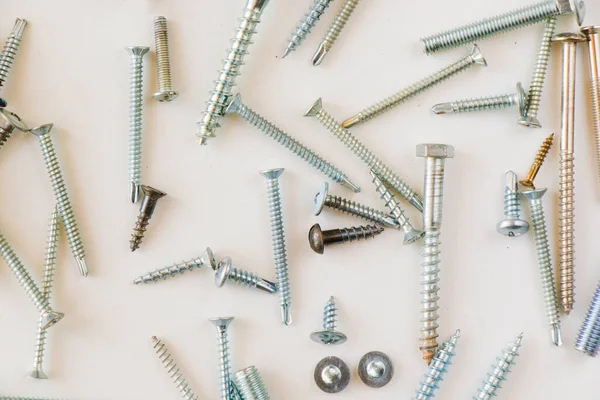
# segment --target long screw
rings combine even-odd
[[[17,18],[13,27],[13,28],[6,41],[3,49],[0,55],[0,88],[4,85],[11,69],[27,25],[27,21],[25,19]]]
[[[549,152],[549,151],[552,146],[554,138],[554,134],[552,134],[546,138],[542,144],[527,175],[527,177],[519,182],[522,186],[533,189],[535,189],[534,182],[535,179]]]
[[[374,170],[381,178],[402,196],[419,211],[423,211],[423,201],[419,194],[407,184],[386,165],[380,160],[345,128],[332,117],[328,112],[323,109],[321,97],[319,98],[304,115],[307,116],[315,116],[324,127],[335,135],[339,140],[362,160],[369,168]]]
[[[20,130],[24,132],[30,129],[24,124],[19,116],[7,110],[0,108],[0,146],[1,148],[9,138],[13,131],[16,129]]]
[[[261,175],[266,178],[267,188],[267,193],[269,205],[271,230],[275,267],[280,298],[281,320],[288,327],[292,322],[292,316],[291,305],[292,303],[286,252],[286,246],[283,221],[283,216],[279,183],[279,177],[285,170],[281,168],[261,171]]]
[[[329,6],[332,0],[314,0],[314,3],[301,21],[290,39],[282,57],[283,59],[291,52],[296,50],[306,38],[307,36],[313,28]]]
[[[169,102],[178,97],[179,93],[172,88],[171,70],[169,52],[168,32],[167,19],[163,16],[157,16],[154,21],[154,34],[157,64],[157,75],[159,88],[158,92],[154,93],[152,97],[161,102],[165,101]]]
[[[206,104],[206,109],[198,126],[199,130],[197,134],[200,144],[205,145],[208,139],[215,137],[214,131],[220,126],[219,120],[224,114],[234,86],[236,78],[241,74],[240,71],[244,58],[248,53],[248,49],[251,43],[252,38],[260,21],[261,14],[270,0],[248,0],[238,29],[227,57],[223,61],[223,68],[219,71],[219,75],[216,81],[210,97]]]
[[[324,38],[323,39],[313,57],[312,62],[314,66],[320,65],[323,60],[332,47],[352,15],[360,0],[346,0],[345,4],[336,17]]]
[[[205,251],[201,256],[165,267],[148,273],[137,278],[132,282],[135,284],[145,283],[144,284],[152,283],[174,277],[183,274],[187,271],[191,271],[195,269],[210,268],[216,271],[217,265],[213,252],[208,246]]]
[[[505,219],[501,221],[497,224],[497,231],[502,234],[509,237],[514,237],[519,236],[525,233],[529,230],[529,224],[527,221],[520,219],[520,201],[518,192],[517,177],[513,171],[507,171],[505,175],[504,206],[504,213]]]
[[[231,281],[240,285],[261,290],[268,293],[276,293],[278,289],[276,284],[260,277],[250,272],[235,268],[232,265],[232,261],[230,257],[225,257],[219,264],[215,274],[215,283],[217,287],[223,287],[226,281]]]
[[[269,400],[270,398],[265,385],[262,380],[260,373],[254,365],[237,372],[234,376],[235,381],[241,393],[242,400]]]
[[[582,326],[579,332],[575,347],[579,351],[591,357],[595,357],[600,350],[600,282],[596,289],[595,293],[588,310]]]
[[[355,192],[360,192],[360,187],[348,179],[348,177],[339,169],[324,159],[314,151],[290,136],[275,125],[245,105],[242,101],[240,94],[236,94],[232,101],[228,106],[226,112],[236,114],[242,118],[262,132],[321,172],[334,181],[346,187]]]
[[[142,192],[143,196],[141,201],[139,214],[130,241],[130,248],[132,252],[139,248],[144,236],[151,217],[153,214],[158,200],[166,195],[166,193],[146,185],[141,185],[140,188]]]
[[[189,384],[183,375],[183,373],[177,364],[164,342],[155,336],[151,338],[153,344],[153,348],[163,366],[166,370],[169,376],[182,396],[186,400],[198,400],[198,396],[194,394]]]
[[[581,32],[586,36],[588,44],[590,78],[591,98],[591,104],[594,124],[596,151],[598,173],[600,177],[600,26],[589,26],[581,29]]]
[[[515,359],[519,356],[518,351],[521,346],[523,337],[523,332],[517,338],[515,342],[510,344],[508,348],[504,350],[502,356],[497,359],[486,379],[483,383],[483,386],[479,388],[476,396],[474,396],[473,400],[488,400],[498,395],[497,392],[501,387],[502,382],[506,380],[508,375],[511,371],[511,366],[515,363]]]
[[[231,369],[231,365],[229,343],[227,330],[231,321],[235,318],[231,317],[225,317],[221,318],[213,318],[209,320],[216,328],[217,332],[217,347],[220,370],[220,378],[221,382],[220,389],[220,394],[221,400],[230,400],[230,393],[232,392]]]
[[[425,158],[423,227],[425,231],[425,236],[422,267],[423,267],[421,289],[422,298],[421,305],[420,349],[426,362],[430,364],[438,349],[437,334],[438,323],[439,277],[440,231],[442,219],[443,188],[444,182],[445,158],[454,158],[454,147],[449,145],[435,144],[421,144],[416,147],[416,156]]]
[[[550,328],[551,338],[554,345],[558,346],[562,345],[561,325],[560,321],[558,301],[556,294],[556,288],[553,274],[551,257],[545,221],[545,217],[542,200],[543,195],[546,193],[547,189],[536,189],[536,190],[521,192],[529,200],[533,230],[535,237],[537,251],[537,255],[541,278],[546,314]]]
[[[575,13],[580,26],[585,15],[585,6],[583,0],[569,0],[569,4],[564,0],[548,0],[525,7],[453,29],[429,36],[421,39],[424,44],[426,54],[432,54],[442,50],[446,50],[492,36],[499,33],[506,32],[542,21],[552,16]]]
[[[311,249],[318,254],[323,254],[325,247],[331,244],[337,243],[359,241],[359,240],[373,238],[383,232],[383,228],[376,226],[364,226],[326,230],[322,230],[319,224],[314,224],[309,231],[308,238]]]
[[[382,114],[403,103],[407,100],[428,90],[463,71],[464,71],[475,65],[488,66],[478,46],[474,45],[470,55],[416,82],[396,93],[374,104],[345,120],[341,125],[345,128],[349,128],[360,123],[365,122]]]
[[[337,308],[334,297],[332,295],[326,304],[323,319],[323,329],[318,330],[311,333],[310,337],[313,341],[327,345],[336,345],[345,343],[347,339],[346,335],[336,330],[337,328]]]

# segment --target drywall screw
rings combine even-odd
[[[393,216],[399,223],[405,233],[403,244],[410,244],[423,237],[425,232],[415,229],[409,221],[400,205],[395,198],[375,172],[371,169],[370,173],[376,190],[378,192]]]
[[[331,0],[314,0],[314,3],[301,21],[290,39],[282,57],[283,59],[291,52],[296,50],[302,43],[328,7],[330,6]]]
[[[36,136],[39,142],[56,199],[56,201],[66,233],[71,250],[76,261],[80,272],[85,278],[88,274],[88,267],[85,258],[85,252],[82,240],[78,229],[74,211],[68,193],[66,184],[63,177],[60,165],[50,134],[53,124],[47,124],[31,129],[30,132]]]
[[[178,275],[183,274],[187,271],[191,271],[195,269],[199,269],[205,267],[211,268],[213,270],[217,270],[217,263],[211,249],[208,246],[205,251],[201,256],[165,267],[148,273],[137,278],[132,282],[135,284],[139,284],[143,283],[146,284],[156,282],[160,280],[164,280]]]
[[[308,238],[311,249],[318,254],[323,254],[325,247],[331,244],[337,243],[359,241],[357,240],[373,238],[383,232],[384,228],[376,226],[363,226],[337,229],[327,230],[323,231],[319,224],[314,224],[309,231]]]
[[[314,66],[319,66],[332,47],[352,15],[360,0],[346,0],[345,4],[336,17],[329,29],[326,35],[321,42],[313,57],[312,62]]]
[[[575,349],[589,356],[594,357],[597,355],[600,349],[600,282],[596,289],[595,293],[588,310],[582,326],[579,332],[575,347]]]
[[[339,140],[362,160],[369,168],[375,170],[380,177],[407,200],[411,204],[421,212],[423,209],[423,200],[418,194],[386,165],[380,160],[345,128],[340,124],[327,112],[323,109],[321,97],[319,98],[304,115],[307,116],[313,116],[317,118],[322,125],[336,136]]]
[[[44,295],[32,278],[29,272],[18,257],[4,236],[0,232],[0,254],[11,269],[17,280],[26,292],[31,300],[41,313],[43,329],[47,329],[55,324],[63,318],[64,314],[53,310],[49,304],[48,300]]]
[[[287,260],[283,221],[283,216],[279,183],[279,176],[284,172],[283,168],[260,171],[262,176],[266,178],[268,200],[269,204],[271,231],[273,245],[274,261],[280,298],[281,319],[284,324],[289,326],[292,322],[292,315],[291,306],[292,302]]]
[[[530,205],[532,224],[536,242],[538,263],[539,264],[546,314],[550,328],[551,338],[554,345],[558,346],[562,346],[561,326],[559,314],[559,309],[553,272],[546,226],[542,198],[548,189],[538,189],[534,190],[521,192],[528,200]]]
[[[158,92],[154,93],[152,97],[161,102],[165,101],[169,102],[178,97],[179,93],[173,90],[172,85],[169,49],[167,19],[163,16],[159,16],[154,19],[154,34],[157,65],[157,75],[159,88]]]
[[[359,362],[358,370],[358,374],[363,383],[372,388],[380,388],[388,384],[394,376],[394,367],[390,358],[384,353],[377,351],[373,351],[364,355]]]
[[[451,336],[448,340],[441,345],[440,349],[436,353],[429,367],[428,371],[417,392],[413,400],[429,400],[435,396],[435,393],[443,379],[444,376],[455,355],[455,351],[458,340],[460,336],[460,330],[457,330],[455,334]]]
[[[217,332],[218,353],[220,369],[220,377],[221,381],[220,392],[221,400],[230,400],[230,394],[232,390],[231,383],[232,385],[231,376],[231,365],[228,336],[227,330],[229,325],[234,318],[232,317],[224,317],[222,318],[213,318],[209,320],[216,328]]]
[[[244,400],[268,400],[270,399],[265,385],[262,380],[260,373],[254,365],[239,371],[234,376],[235,382],[241,394],[241,398]]]
[[[323,359],[316,365],[314,372],[314,379],[317,385],[323,392],[330,393],[338,393],[344,390],[347,386],[351,376],[350,371],[346,363],[337,357],[331,356]]]
[[[421,39],[425,47],[425,53],[430,54],[456,47],[492,36],[499,33],[506,32],[540,22],[552,16],[574,13],[580,26],[582,24],[585,14],[585,5],[583,0],[548,0],[525,7],[453,29],[429,36]]]
[[[540,169],[543,164],[548,153],[553,144],[554,134],[552,134],[546,138],[542,144],[527,175],[527,177],[519,182],[523,186],[531,189],[535,189],[534,181]]]
[[[505,175],[504,204],[504,213],[505,219],[501,221],[497,224],[497,231],[503,235],[510,237],[514,237],[519,236],[525,233],[529,230],[529,223],[520,218],[520,203],[518,191],[517,178],[516,174],[512,171],[507,171]]]
[[[183,398],[187,400],[198,400],[198,396],[194,394],[189,384],[183,375],[183,373],[177,364],[164,342],[155,336],[151,338],[153,344],[153,348],[163,366]]]
[[[323,319],[323,329],[312,332],[310,337],[313,341],[327,345],[333,345],[342,344],[347,341],[346,335],[336,330],[337,326],[337,308],[334,297],[332,295],[326,304]]]
[[[230,280],[231,281],[250,288],[255,288],[270,293],[276,293],[278,289],[275,283],[259,277],[253,273],[235,268],[232,265],[232,261],[230,257],[225,257],[219,264],[215,274],[215,283],[217,287],[223,287],[226,281]]]
[[[596,152],[598,172],[600,175],[600,26],[589,26],[581,29],[581,32],[586,36],[588,45],[590,78],[591,98],[591,103],[594,126],[596,145]]]
[[[487,66],[487,63],[480,51],[478,46],[474,45],[470,55],[418,81],[396,93],[370,106],[351,117],[345,120],[341,125],[345,128],[349,128],[360,123],[368,121],[388,111],[409,99],[424,92],[461,72],[466,70],[475,65]]]
[[[143,185],[139,185],[143,196],[141,201],[139,214],[130,242],[130,248],[132,252],[139,248],[145,234],[146,229],[149,223],[149,221],[154,212],[158,200],[166,195],[166,193],[149,186]]]
[[[419,347],[423,355],[423,359],[430,364],[438,349],[438,317],[439,266],[440,242],[439,238],[442,219],[443,188],[444,182],[445,158],[454,158],[454,147],[450,145],[436,144],[422,144],[417,146],[416,151],[417,157],[425,157],[423,226],[425,233],[422,268],[422,286],[420,343]]]
[[[197,134],[200,144],[205,145],[208,139],[215,137],[214,131],[220,126],[219,121],[220,117],[225,114],[225,110],[229,101],[236,78],[240,75],[240,71],[244,58],[248,53],[248,49],[251,43],[252,38],[260,21],[261,14],[270,0],[247,0],[247,4],[244,10],[244,14],[240,21],[240,24],[227,57],[223,61],[223,68],[219,71],[219,75],[216,81],[210,97],[206,104],[206,109],[198,126],[199,130]]]
[[[248,107],[243,103],[240,94],[236,94],[228,106],[226,112],[237,114],[242,118],[262,132],[321,172],[334,181],[346,187],[355,192],[360,192],[360,187],[348,179],[348,177],[339,169],[324,159],[314,151],[290,136],[282,130]]]
[[[51,216],[48,231],[47,243],[44,266],[44,274],[42,286],[42,295],[50,302],[56,264],[56,259],[58,244],[60,221],[59,211],[56,207]],[[47,331],[43,327],[43,313],[40,316],[36,338],[35,355],[33,369],[29,376],[38,379],[47,379],[46,375],[43,371],[43,361],[45,349]]]
[[[0,55],[0,88],[4,85],[11,69],[27,25],[27,20],[19,18],[17,18],[13,27],[13,28],[6,41],[3,49]]]
[[[24,132],[30,129],[22,121],[19,116],[7,110],[0,108],[0,146],[1,148],[9,138],[12,133],[16,128]]]
[[[473,400],[487,400],[497,396],[497,392],[501,387],[502,382],[507,379],[507,375],[511,372],[511,368],[519,354],[518,351],[521,346],[523,336],[522,332],[517,338],[515,342],[510,344],[508,348],[504,350],[502,356],[496,359],[496,363],[492,366],[492,370],[488,375],[482,386],[478,391],[476,396],[474,396]]]
[[[139,196],[139,188],[141,180],[142,137],[142,130],[143,120],[142,116],[143,106],[143,56],[149,51],[149,47],[134,46],[136,47],[126,47],[126,50],[130,56],[130,62],[129,85],[130,83],[129,98],[129,163],[130,199],[132,203],[137,203]]]
[[[555,32],[557,16],[552,16],[545,20],[543,34],[534,71],[532,77],[527,98],[526,111],[525,115],[517,122],[524,126],[534,128],[541,128],[542,126],[537,117],[544,83],[551,52],[551,42]]]

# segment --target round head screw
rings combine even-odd
[[[529,224],[527,221],[514,219],[508,219],[502,221],[497,224],[497,231],[503,235],[510,237],[514,237],[522,235],[527,232],[528,232],[529,228]]]
[[[225,257],[218,265],[218,269],[216,270],[215,277],[215,284],[218,288],[223,287],[231,271],[232,267],[232,259],[229,257]]]
[[[314,215],[317,216],[321,213],[325,205],[326,200],[328,195],[329,186],[327,182],[324,182],[321,186],[319,191],[316,195],[314,201]]]
[[[272,169],[260,171],[261,175],[268,179],[277,179],[284,172],[284,168],[275,168],[277,169]]]
[[[350,371],[346,363],[337,357],[327,357],[320,361],[315,368],[314,375],[314,379],[318,387],[323,391],[327,393],[336,393],[340,392],[346,388],[350,379]]]
[[[4,109],[0,109],[0,115],[1,123],[2,127],[6,129],[9,125],[20,130],[20,131],[25,132],[29,130],[28,126],[23,122],[19,116],[9,111]]]
[[[146,54],[149,50],[149,47],[139,46],[129,46],[125,48],[128,53],[129,54],[133,56],[142,56]]]
[[[152,97],[157,100],[161,102],[169,102],[173,100],[178,97],[179,93],[180,92],[174,91],[160,91],[153,94]]]
[[[321,228],[319,224],[314,224],[311,228],[308,235],[309,239],[309,243],[312,250],[319,254],[323,254],[325,246],[324,242],[323,233]]]
[[[333,345],[342,344],[347,341],[347,336],[343,333],[336,331],[320,330],[311,333],[310,337],[313,341],[324,344],[329,345]]]
[[[433,158],[454,158],[454,147],[450,145],[438,144],[419,144],[416,148],[416,157]]]
[[[557,34],[552,38],[552,42],[559,43],[574,43],[583,42],[587,40],[586,37],[581,34],[567,32],[565,33]]]
[[[389,357],[384,353],[377,351],[366,353],[360,360],[358,368],[358,374],[362,381],[368,386],[374,388],[379,388],[384,386],[390,382],[394,374],[394,367]]]

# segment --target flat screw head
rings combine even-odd
[[[240,110],[242,103],[242,98],[241,96],[238,92],[231,100],[227,106],[226,110],[226,114],[236,113]]]
[[[450,145],[438,144],[419,144],[416,148],[416,157],[435,158],[454,158],[454,147]]]
[[[324,247],[324,242],[322,230],[318,223],[313,225],[309,231],[308,237],[310,246],[312,250],[319,254],[323,254],[325,246]]]
[[[535,128],[542,128],[541,122],[536,118],[534,117],[526,116],[522,116],[518,121],[519,124],[526,127]]]
[[[224,285],[228,277],[232,267],[232,261],[230,257],[225,257],[219,264],[215,274],[215,285],[220,288]]]
[[[128,54],[136,56],[142,56],[146,54],[149,50],[149,47],[137,46],[130,46],[125,48],[128,53]]]
[[[328,192],[329,186],[327,182],[324,182],[321,186],[318,193],[316,195],[314,201],[314,215],[317,216],[321,213],[325,205],[325,202],[328,195]]]
[[[216,270],[217,269],[217,265],[215,257],[213,252],[211,248],[207,247],[205,251],[200,257],[200,259],[202,266],[209,266],[212,270]]]
[[[53,127],[52,123],[48,124],[46,124],[41,126],[30,129],[30,132],[35,135],[39,137],[44,136],[49,134]]]
[[[218,317],[214,318],[210,318],[209,320],[214,326],[218,328],[222,328],[225,330],[227,329],[234,318],[235,317]]]
[[[487,66],[487,62],[483,56],[483,55],[480,50],[480,48],[476,45],[474,45],[471,52],[470,56],[474,61],[475,63],[480,65]]]
[[[275,169],[271,169],[260,171],[261,175],[268,179],[277,179],[284,172],[284,168],[279,168]]]
[[[305,116],[314,116],[318,114],[318,112],[322,110],[322,98],[319,98],[304,115]]]
[[[161,102],[169,102],[177,98],[179,94],[179,92],[175,91],[160,91],[153,94],[152,97],[157,100]]]
[[[529,200],[536,200],[541,199],[547,191],[546,187],[542,189],[539,189],[521,192],[521,194],[527,198]]]
[[[152,187],[144,185],[140,185],[140,188],[143,194],[148,197],[155,200],[159,199],[167,195],[168,194]]]

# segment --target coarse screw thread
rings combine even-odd
[[[596,158],[598,173],[600,177],[600,26],[589,26],[581,29],[582,33],[586,35],[588,47],[588,53],[590,76],[590,85],[591,103],[594,125],[596,152]]]
[[[159,101],[172,101],[178,96],[178,92],[174,91],[172,87],[171,70],[169,52],[169,50],[167,19],[163,16],[157,16],[154,21],[154,34],[157,64],[157,74],[159,89],[159,91],[153,94],[153,98]]]
[[[187,271],[191,271],[195,269],[199,269],[203,267],[207,267],[216,270],[217,265],[212,250],[208,247],[201,256],[165,267],[148,273],[137,278],[132,282],[135,284],[139,284],[143,283],[146,284],[156,282],[160,280],[165,280],[172,277],[183,274]]]
[[[3,49],[0,55],[0,88],[4,85],[11,69],[22,39],[27,23],[26,19],[17,18],[11,32],[6,41]]]
[[[380,227],[367,225],[367,226],[352,227],[348,228],[342,228],[338,230],[340,234],[343,242],[348,242],[357,241],[365,239],[373,238],[384,231],[384,229]]]
[[[554,134],[552,134],[546,138],[542,144],[531,166],[526,178],[520,181],[519,183],[524,186],[535,190],[534,181],[550,150],[553,144]]]
[[[285,50],[282,58],[284,58],[291,52],[296,50],[306,38],[307,36],[329,6],[332,0],[314,0],[314,3],[301,21],[289,41],[286,50]]]
[[[224,318],[215,318],[208,320],[216,327],[217,333],[217,347],[220,371],[220,394],[221,400],[230,400],[232,391],[231,370],[231,365],[229,343],[227,330],[229,325],[234,318],[232,317],[228,317]]]
[[[242,400],[269,400],[270,398],[259,372],[255,366],[251,366],[237,372],[234,377],[238,388],[241,393]]]
[[[332,295],[326,304],[324,311],[323,324],[323,329],[333,331],[337,329],[337,307],[335,301],[335,299]]]
[[[517,83],[517,92],[510,94],[505,94],[462,100],[458,100],[450,102],[437,104],[432,107],[432,111],[436,114],[438,114],[472,112],[483,111],[493,109],[497,109],[519,107],[520,116],[523,116],[525,111],[526,95],[520,83]]]
[[[600,282],[596,289],[596,290],[577,338],[575,348],[579,351],[589,356],[594,357],[597,355],[600,349]]]
[[[326,55],[332,47],[352,15],[360,0],[346,0],[344,5],[334,20],[327,33],[321,42],[313,57],[312,62],[314,66],[320,65]]]
[[[194,394],[183,374],[164,342],[155,336],[151,338],[153,344],[153,348],[157,355],[161,363],[183,398],[187,400],[198,400],[198,396]]]
[[[144,237],[146,229],[153,214],[158,200],[166,195],[166,193],[146,185],[139,185],[143,195],[137,220],[130,241],[130,249],[132,252],[138,249]]]
[[[274,283],[260,277],[251,272],[232,267],[230,258],[226,257],[219,265],[216,275],[216,282],[218,287],[222,287],[225,281],[227,280],[246,287],[259,289],[268,293],[277,293],[277,285]],[[229,265],[226,268],[225,265]]]
[[[516,182],[516,175],[513,171],[509,171],[506,173],[506,177],[509,184],[505,185],[504,202],[504,212],[505,218],[510,219],[516,220],[520,219],[520,211],[521,207]]]

